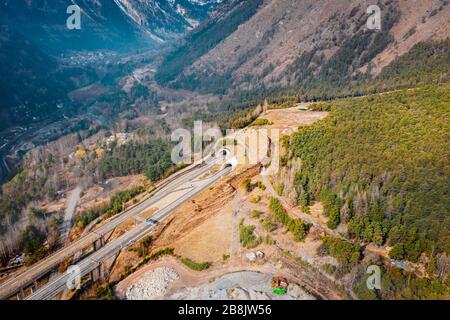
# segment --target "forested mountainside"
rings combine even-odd
[[[263,0],[250,0],[248,1],[230,1],[217,12],[214,17],[190,34],[178,45],[174,51],[169,53],[163,60],[156,76],[156,80],[161,84],[165,84],[177,79],[184,70],[192,65],[200,58],[214,48],[247,21],[256,13],[258,8],[263,2]],[[188,88],[192,90],[200,89],[198,80],[190,79],[195,81],[190,83]],[[223,87],[227,83],[216,83],[225,79],[221,78],[219,79],[208,79],[217,86],[222,85]],[[178,88],[185,87],[181,84],[174,84],[173,87]],[[223,89],[221,93],[225,93]]]
[[[450,225],[448,210],[450,203],[448,178],[450,174],[450,157],[448,145],[450,129],[450,86],[429,86],[362,98],[356,98],[315,105],[315,109],[332,111],[327,119],[313,126],[300,129],[292,139],[291,155],[302,160],[302,169],[297,173],[296,186],[301,204],[305,209],[314,200],[323,200],[326,215],[330,217],[329,226],[335,229],[341,223],[348,223],[350,236],[367,243],[372,242],[380,246],[386,243],[394,247],[390,254],[394,259],[416,261],[425,253],[429,256],[448,252],[450,239],[448,232]]]
[[[221,93],[243,92],[248,91],[252,94],[269,90],[278,91],[288,88],[305,89],[325,95],[331,89],[345,86],[352,82],[364,81],[380,73],[382,69],[398,57],[406,53],[419,42],[447,40],[449,32],[448,18],[450,14],[449,1],[395,1],[389,0],[377,2],[381,9],[382,30],[369,30],[366,25],[370,15],[366,13],[366,7],[359,1],[308,0],[302,1],[290,0],[272,1],[252,0],[231,4],[235,7],[212,19],[209,27],[197,29],[189,36],[187,41],[178,46],[166,58],[158,71],[157,78],[160,84],[204,92]],[[216,28],[221,32],[211,32]]]
[[[0,112],[2,119],[0,123],[0,131],[14,124],[29,124],[36,120],[48,119],[58,111],[58,104],[68,116],[76,109],[76,104],[68,102],[67,93],[75,88],[75,82],[82,84],[82,78],[89,79],[96,77],[88,71],[77,68],[67,69],[60,69],[56,60],[42,51],[8,25],[0,25],[0,32],[0,80]]]

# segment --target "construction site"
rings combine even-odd
[[[309,111],[307,107],[265,110],[253,125],[226,139],[234,143],[226,148],[235,162],[231,173],[216,175],[224,171],[224,166],[213,160],[192,179],[188,177],[192,169],[186,168],[187,178],[183,178],[183,171],[161,183],[163,190],[152,187],[150,193],[143,193],[125,205],[126,211],[113,218],[97,218],[84,228],[74,225],[68,233],[67,240],[73,246],[87,238],[95,240],[93,250],[82,243],[82,250],[57,264],[59,273],[62,278],[70,266],[110,244],[121,241],[122,245],[101,259],[100,266],[82,276],[80,287],[72,290],[63,287],[65,279],[61,278],[61,285],[52,289],[52,299],[118,299],[137,300],[160,299],[299,299],[303,300],[320,299],[343,299],[345,295],[333,277],[321,271],[323,265],[338,265],[334,258],[318,256],[316,252],[328,230],[320,203],[314,203],[308,215],[302,212],[292,199],[293,177],[285,176],[290,171],[269,159],[283,156],[282,138],[288,136],[300,126],[305,126],[327,117],[327,112]],[[282,204],[290,218],[307,221],[309,227],[302,241],[298,241],[286,227],[274,218],[275,213],[270,208],[274,198]],[[40,280],[16,297],[35,297],[47,287],[53,286],[58,281],[55,275]],[[78,195],[84,208],[98,204],[99,195],[105,191],[92,188]],[[114,182],[118,185],[126,184],[130,186],[145,183],[141,175]],[[148,232],[141,233],[136,240],[120,240],[147,224],[150,228]],[[191,194],[189,190],[199,181],[210,181],[200,189]],[[170,214],[161,218],[161,210],[171,207]],[[270,175],[270,167],[275,167],[276,176]],[[102,237],[97,241],[97,236],[101,231]],[[283,180],[282,184],[273,177]]]
[[[316,250],[320,245],[323,232],[320,226],[326,226],[326,219],[320,215],[321,208],[320,203],[313,205],[314,215],[322,219],[317,228],[313,226],[304,241],[298,243],[283,226],[273,222],[269,204],[271,197],[281,197],[275,190],[276,181],[261,174],[261,165],[239,164],[235,171],[175,210],[171,216],[154,231],[147,243],[140,242],[121,252],[116,258],[104,283],[95,285],[83,295],[94,296],[104,293],[105,286],[110,288],[114,297],[121,299],[139,300],[156,299],[294,299],[308,300],[313,299],[336,299],[343,298],[332,278],[320,272],[317,267],[324,264],[335,263],[331,257],[317,257]],[[287,134],[295,130],[293,124],[308,125],[325,117],[327,113],[302,110],[296,109],[270,110],[260,117],[270,118],[270,124],[261,128],[266,129],[276,128]],[[289,204],[289,213],[299,218],[303,215],[297,206]]]

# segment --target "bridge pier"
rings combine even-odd
[[[24,289],[22,288],[21,288],[17,295],[18,300],[23,300],[25,297]]]
[[[104,240],[102,236],[101,238],[100,238],[93,243],[93,248],[94,252],[103,247],[105,243],[104,244]]]
[[[31,293],[34,293],[38,288],[38,284],[36,280],[35,280],[32,285],[31,288]]]
[[[96,282],[102,280],[104,276],[103,268],[101,264],[97,267],[97,268],[91,271],[89,275],[91,282],[95,283]]]
[[[95,281],[95,276],[94,271],[96,270],[94,270],[90,272],[89,275],[90,280],[93,284]]]

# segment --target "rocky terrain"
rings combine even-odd
[[[272,275],[263,274],[256,272],[247,272],[243,271],[226,275],[210,283],[194,288],[187,288],[179,290],[168,297],[169,299],[182,300],[190,300],[194,299],[203,300],[288,300],[314,300],[315,298],[307,293],[299,286],[295,284],[290,284],[286,295],[280,296],[273,294],[271,285]]]
[[[126,296],[128,300],[147,300],[165,294],[169,284],[178,279],[178,274],[172,269],[164,268],[160,268],[148,272],[138,281],[127,289]]]

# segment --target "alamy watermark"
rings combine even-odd
[[[66,12],[70,15],[67,19],[66,23],[67,29],[72,30],[80,30],[81,28],[81,8],[77,5],[69,5]]]
[[[381,30],[381,10],[379,6],[377,5],[370,5],[367,9],[366,13],[370,15],[367,21],[367,28],[370,30]]]
[[[66,283],[66,287],[70,290],[77,290],[81,288],[81,271],[80,267],[76,265],[72,265],[67,269],[66,273],[68,276]]]
[[[370,275],[369,276],[366,281],[367,287],[370,290],[381,290],[381,269],[379,266],[375,265],[370,265],[367,269],[366,273]]]

